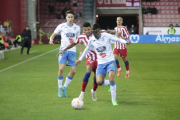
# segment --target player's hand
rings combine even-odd
[[[120,38],[121,36],[121,32],[116,31],[118,32],[116,32],[118,38]],[[122,39],[123,39],[124,38],[122,38]]]
[[[80,60],[76,60],[76,65],[80,64],[82,62]]]
[[[127,44],[130,45],[131,43],[130,39],[129,41],[128,39]]]
[[[64,50],[60,51],[56,56],[58,57],[60,53],[61,54],[63,55],[64,54]]]
[[[49,44],[53,45],[54,44],[52,40],[51,41],[50,39]]]

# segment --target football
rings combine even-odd
[[[71,106],[75,109],[81,109],[82,108],[84,104],[82,99],[78,98],[74,98],[71,103]]]

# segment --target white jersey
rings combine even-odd
[[[76,40],[75,43],[79,44],[77,43],[83,43],[86,48],[88,45],[89,40],[93,35],[92,34],[88,37],[84,34],[80,35]],[[87,53],[86,58],[91,59],[91,60],[96,61],[97,60],[97,56],[94,50],[93,49],[91,50]]]
[[[120,38],[117,38],[117,37],[107,33],[101,33],[101,35],[99,39],[96,39],[94,36],[90,38],[88,45],[79,59],[81,62],[82,60],[88,52],[89,50],[94,49],[97,55],[97,58],[98,64],[102,64],[115,60],[114,57],[112,49],[111,43],[116,41],[119,42],[123,43],[127,43],[126,41]]]
[[[75,40],[80,34],[80,27],[74,23],[72,24],[74,25],[70,26],[66,23],[61,23],[63,24],[58,25],[54,32],[54,33],[59,34],[60,32],[61,36],[61,43],[60,50],[62,50],[67,47],[67,46],[73,42],[75,41],[71,40],[73,39]],[[67,50],[69,51],[76,52],[76,46],[75,46],[70,49]],[[72,39],[70,39],[71,37]]]

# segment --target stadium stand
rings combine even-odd
[[[151,2],[142,1],[142,7],[147,8],[147,7],[151,7],[151,9],[154,5],[157,10],[157,14],[150,14],[152,13],[143,14],[143,19],[144,27],[167,27],[171,24],[175,25],[174,26],[178,23],[179,25],[180,21],[180,13],[178,13],[178,9],[180,5],[180,1],[178,0],[160,0]]]

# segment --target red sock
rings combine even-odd
[[[80,91],[85,92],[86,87],[88,83],[89,82],[82,82],[82,90]]]
[[[93,89],[95,92],[98,86],[97,84],[93,83]]]
[[[116,65],[119,70],[120,66],[120,65],[118,60],[116,60]]]

